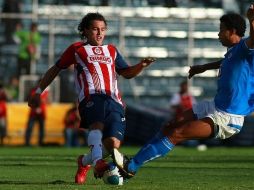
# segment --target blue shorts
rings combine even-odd
[[[126,125],[124,109],[122,106],[110,97],[106,95],[97,94],[95,95],[91,95],[89,99],[90,100],[84,100],[80,102],[79,107],[79,111],[81,118],[81,122],[80,127],[83,128],[89,128],[90,125],[95,122],[100,122],[104,124],[103,135],[103,139],[110,137],[114,137],[120,140],[121,142],[124,138],[124,136]]]

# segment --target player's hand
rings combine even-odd
[[[151,57],[145,57],[147,58],[143,58],[141,61],[142,66],[145,67],[149,66],[149,65],[155,61],[156,61],[156,59]]]
[[[205,71],[204,67],[201,65],[194,65],[196,66],[191,66],[189,70],[189,74],[188,78],[190,79],[191,78],[195,75],[201,73]]]
[[[38,107],[40,104],[40,94],[34,93],[36,94],[34,94],[30,96],[29,95],[28,102],[28,106],[32,108]]]
[[[254,19],[254,4],[251,4],[247,12],[247,18],[250,20],[248,21],[253,21]]]

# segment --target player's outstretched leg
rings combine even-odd
[[[86,165],[84,166],[82,162],[82,160],[84,156],[82,155],[81,154],[78,158],[77,162],[78,164],[78,169],[75,176],[75,183],[80,184],[84,184],[86,181],[86,177],[88,172],[91,167],[91,165]]]
[[[116,149],[114,149],[112,154],[112,158],[114,162],[117,166],[118,167],[121,174],[124,178],[130,178],[134,176],[135,174],[135,172],[132,172],[128,171],[128,166],[130,162],[130,158],[129,158],[121,153]],[[162,138],[163,138],[163,135],[161,130],[157,132],[157,134],[144,145],[139,152],[144,150],[142,149],[146,148],[149,144],[152,144]]]
[[[167,137],[163,137],[161,138],[152,140],[151,143],[149,143],[142,147],[138,153],[130,160],[129,161],[120,153],[116,150],[113,151],[113,155],[112,156],[115,163],[119,168],[119,170],[123,172],[123,178],[125,174],[127,178],[133,177],[134,175],[137,171],[143,164],[147,162],[163,156],[173,149],[174,145],[174,144],[171,143]]]

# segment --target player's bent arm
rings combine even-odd
[[[120,69],[118,70],[118,74],[122,76],[127,79],[130,79],[138,75],[143,69],[144,68],[141,63],[138,64],[133,66],[127,67],[129,68]]]
[[[208,70],[219,69],[222,62],[222,60],[218,60],[220,61],[217,61],[209,63],[203,65],[199,65],[191,66],[189,71],[189,75],[188,78],[190,78],[197,74],[203,73],[204,72]]]
[[[60,71],[60,70],[62,70],[55,65],[48,70],[40,81],[40,82],[35,92],[35,94],[29,96],[28,101],[28,106],[31,107],[37,107],[37,106],[40,101],[40,96],[43,91],[44,90],[45,90],[47,86],[51,83]]]
[[[250,32],[249,36],[250,35],[248,39],[246,41],[246,45],[251,49],[253,49],[254,47],[254,4],[251,4],[251,5],[247,12],[247,16],[250,24]]]
[[[221,64],[222,60],[218,60],[220,61],[217,61],[209,63],[203,65],[206,72],[207,69],[208,70],[219,69]]]
[[[147,67],[156,60],[153,58],[145,58],[141,60],[141,62],[133,66],[127,67],[129,68],[120,69],[118,70],[118,74],[123,76],[124,78],[129,79],[130,79],[138,75],[143,69]]]
[[[50,83],[51,85],[51,83],[55,78],[61,70],[61,68],[60,68],[55,65],[53,65],[45,74],[41,80],[38,86],[38,89],[39,87],[42,92],[43,92],[44,88],[45,90]]]

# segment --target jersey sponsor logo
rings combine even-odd
[[[112,63],[111,58],[106,56],[100,55],[92,55],[88,56],[88,62],[93,63],[94,62],[98,62],[107,64],[111,64]]]

